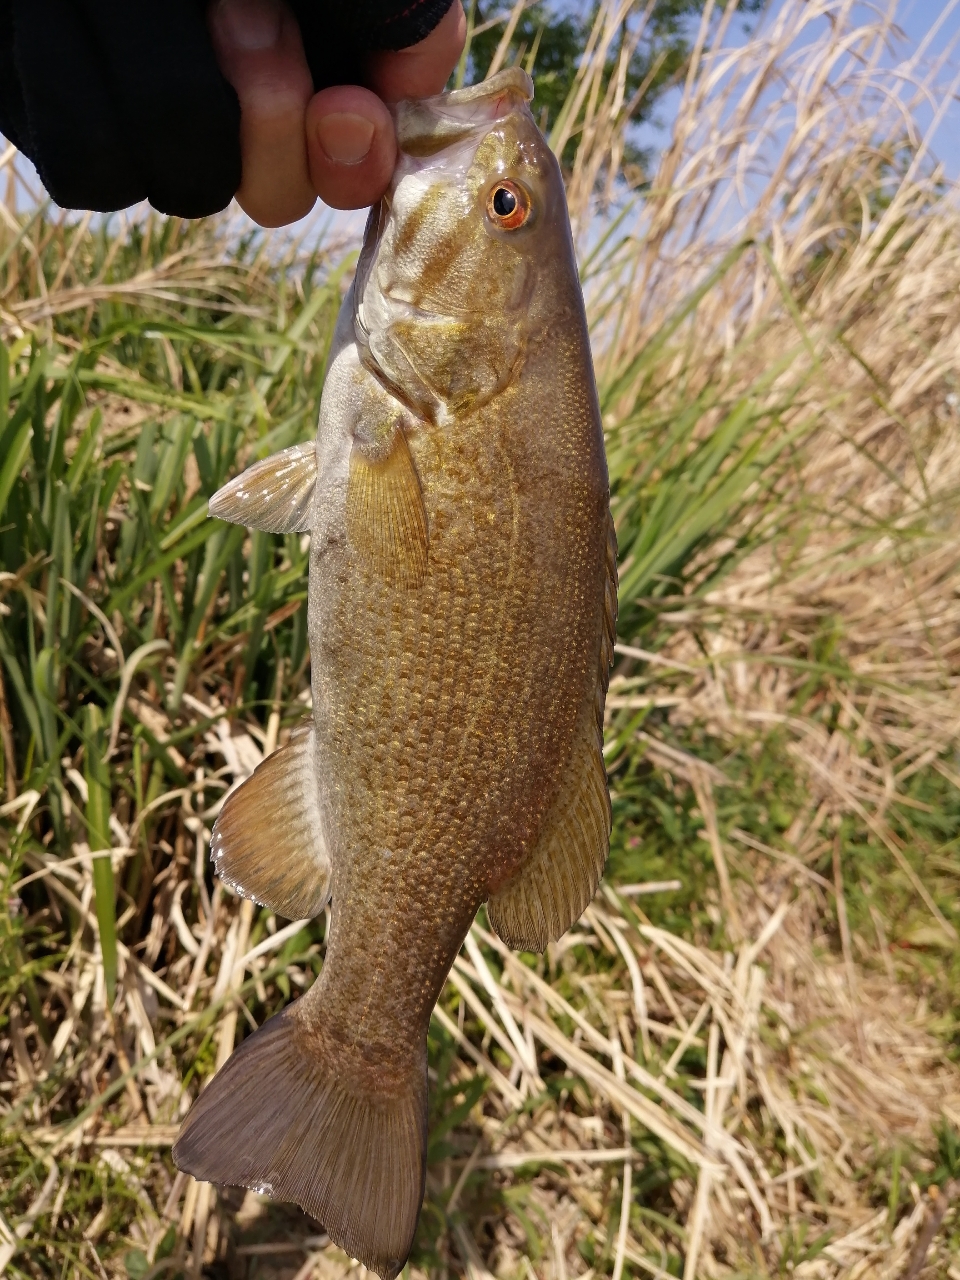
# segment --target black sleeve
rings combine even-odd
[[[50,195],[61,207],[113,211],[146,199],[161,212],[196,218],[224,209],[240,183],[239,107],[235,92],[219,72],[207,30],[204,0],[0,0],[0,131],[33,161]],[[293,0],[316,88],[360,81],[363,53],[373,49],[399,49],[423,39],[446,12],[452,0]]]
[[[431,32],[451,6],[452,0],[347,0],[327,0],[326,4],[314,0],[288,0],[297,17],[307,59],[316,89],[339,84],[362,83],[362,55],[372,50],[398,50],[419,42]]]

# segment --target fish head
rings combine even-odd
[[[489,400],[518,374],[529,338],[557,317],[555,291],[548,286],[560,276],[576,286],[576,270],[560,167],[531,115],[532,81],[520,68],[511,68],[476,86],[428,99],[401,103],[395,108],[400,157],[387,194],[370,214],[355,287],[355,329],[361,357],[370,370],[419,416],[440,424]]]

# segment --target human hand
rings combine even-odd
[[[342,209],[361,208],[379,199],[390,180],[396,157],[395,127],[386,102],[441,93],[463,49],[466,22],[460,0],[456,0],[432,32],[420,43],[399,51],[368,54],[365,70],[367,87],[351,84],[325,88],[315,94],[296,18],[284,0],[215,0],[208,11],[208,23],[220,69],[238,94],[241,110],[242,181],[235,198],[251,218],[265,227],[281,226],[305,216],[319,196],[327,205]]]

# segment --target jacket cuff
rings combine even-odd
[[[451,7],[453,0],[403,0],[399,3],[379,3],[374,6],[369,35],[369,48],[381,50],[399,50],[420,42],[435,28]]]

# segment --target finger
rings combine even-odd
[[[360,208],[376,202],[387,188],[396,160],[396,138],[392,118],[386,106],[374,93],[358,86],[339,86],[323,90],[312,98],[306,112],[306,130],[310,177],[314,188],[324,202],[334,208],[347,209]]]
[[[398,51],[378,52],[370,55],[367,69],[369,86],[387,102],[395,102],[405,98],[425,97],[441,93],[462,52],[466,36],[466,21],[461,0],[455,1],[440,22],[426,38],[417,44]]]
[[[208,22],[221,70],[237,92],[241,108],[242,179],[237,194],[238,204],[260,225],[270,227],[285,225],[306,215],[316,200],[310,177],[305,136],[305,113],[313,88],[295,18],[283,0],[216,0],[208,12]]]

